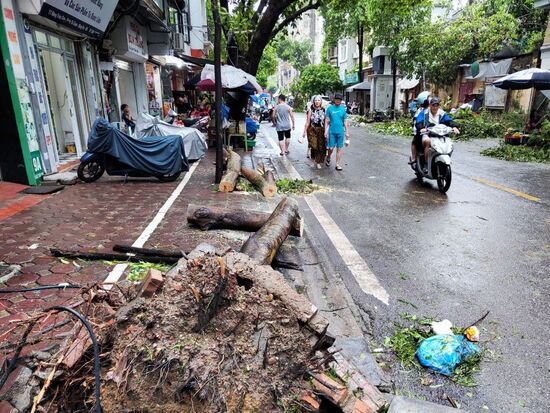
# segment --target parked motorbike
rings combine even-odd
[[[271,122],[272,121],[272,117],[273,109],[268,107],[263,107],[261,110],[259,123],[260,122],[261,123],[263,121]]]
[[[424,157],[424,153],[418,153],[416,162],[410,162],[411,167],[415,173],[418,180],[422,182],[423,178],[434,179],[437,181],[438,188],[441,193],[446,193],[450,187],[452,178],[451,163],[451,157],[453,150],[453,144],[450,135],[454,129],[443,124],[439,124],[428,129],[428,135],[431,140],[431,145],[428,156],[427,163]],[[423,172],[425,167],[427,168],[427,173]]]
[[[189,170],[189,166],[185,153],[183,141],[180,136],[157,136],[147,137],[141,140],[134,139],[115,128],[103,119],[98,119],[94,124],[88,140],[88,150],[81,158],[77,173],[80,180],[87,183],[93,182],[100,178],[106,171],[108,175],[130,177],[155,177],[163,182],[173,182],[180,176],[181,172]]]
[[[199,118],[188,118],[183,120],[183,122],[184,126],[194,128],[206,134],[208,130],[208,126],[210,122],[210,117],[208,116],[203,116]]]

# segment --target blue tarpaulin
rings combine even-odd
[[[173,175],[182,171],[188,171],[189,167],[184,148],[184,144],[180,136],[176,135],[162,136],[150,136],[137,141],[116,128],[104,119],[100,118],[95,121],[88,138],[88,152],[101,153],[110,155],[117,159],[121,162],[141,171],[154,175]]]

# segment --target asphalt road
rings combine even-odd
[[[437,191],[435,182],[419,184],[408,164],[409,141],[404,138],[378,135],[360,127],[352,128],[351,145],[345,152],[342,173],[332,168],[313,169],[306,158],[306,143],[297,144],[305,119],[300,113],[288,159],[303,178],[312,180],[326,189],[315,196],[372,271],[389,296],[389,305],[385,304],[363,290],[319,223],[310,219],[309,231],[328,258],[331,267],[340,276],[362,313],[369,316],[372,346],[381,346],[385,337],[395,333],[396,324],[409,324],[401,315],[406,312],[421,317],[447,318],[458,326],[468,326],[490,309],[490,314],[482,324],[482,347],[488,351],[477,377],[478,386],[473,388],[461,387],[440,376],[407,370],[394,363],[391,373],[400,394],[445,403],[446,395],[450,395],[469,411],[520,412],[550,412],[550,331],[547,319],[550,307],[550,165],[512,163],[479,156],[480,147],[495,143],[486,141],[456,143],[453,158],[453,181],[448,193],[444,196]],[[276,142],[275,129],[264,123],[261,130]],[[429,387],[419,383],[425,375],[433,381]]]

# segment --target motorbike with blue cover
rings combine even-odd
[[[87,183],[97,181],[106,171],[108,175],[131,177],[155,177],[161,181],[166,182],[175,181],[182,172],[190,170],[181,136],[177,135],[165,136],[151,136],[137,140],[123,133],[104,119],[97,119],[93,126],[88,139],[88,150],[82,157],[77,171],[79,179]]]

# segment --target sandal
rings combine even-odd
[[[344,169],[339,165],[337,165],[335,169],[338,171],[342,171]]]
[[[326,162],[325,160],[325,164],[328,168],[330,166],[330,162],[331,163],[329,158],[327,158]]]

